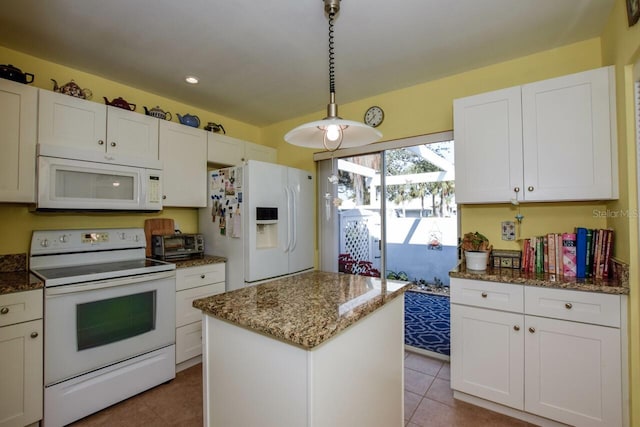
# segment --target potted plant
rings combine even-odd
[[[471,232],[464,234],[461,247],[465,254],[466,268],[472,270],[485,270],[487,266],[492,247],[487,237],[476,231],[477,232]]]

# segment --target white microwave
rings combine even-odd
[[[37,210],[114,210],[137,211],[158,211],[162,209],[162,169],[136,166],[114,164],[39,155],[37,166]]]

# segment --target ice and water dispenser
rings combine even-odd
[[[256,249],[276,248],[278,244],[278,207],[256,207]]]

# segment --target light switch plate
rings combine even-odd
[[[509,241],[514,241],[516,237],[515,234],[515,222],[513,221],[503,221],[501,224],[502,236],[502,240]]]

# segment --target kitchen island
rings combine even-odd
[[[404,304],[403,293],[409,286],[407,282],[389,281],[383,283],[377,278],[315,271],[275,280],[255,286],[196,300],[192,304],[203,312],[203,346],[204,410],[205,426],[295,426],[332,427],[364,425],[386,427],[403,425],[403,320]]]

